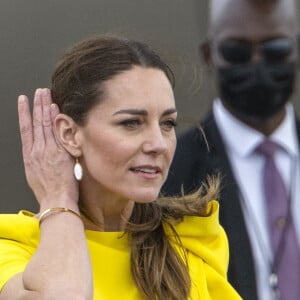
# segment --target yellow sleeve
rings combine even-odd
[[[24,246],[18,242],[11,240],[4,239],[0,239],[0,290],[2,289],[9,279],[10,279],[15,275],[25,270],[26,266],[31,258],[33,254],[33,249],[31,249],[27,246]]]
[[[37,248],[39,236],[38,224],[37,220],[31,217],[32,216],[22,210],[19,214],[4,215],[0,215],[0,291],[8,281],[17,274],[24,271],[27,265]]]

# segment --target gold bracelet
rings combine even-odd
[[[39,223],[40,226],[42,222],[42,221],[50,215],[54,213],[58,213],[65,212],[71,213],[76,216],[81,220],[82,220],[80,214],[68,208],[58,207],[54,207],[56,208],[50,208],[41,213],[38,217]]]

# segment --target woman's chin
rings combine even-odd
[[[150,203],[154,201],[158,198],[159,192],[159,190],[153,190],[151,191],[146,191],[138,193],[134,193],[132,194],[130,199],[135,202],[140,203]]]

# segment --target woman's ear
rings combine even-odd
[[[81,128],[76,124],[72,118],[64,114],[58,114],[55,119],[54,122],[54,131],[57,139],[60,144],[64,147],[66,151],[70,153],[72,156],[77,157],[81,156],[82,153],[81,148],[81,141],[80,136]]]

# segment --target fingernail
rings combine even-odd
[[[35,95],[39,95],[41,93],[41,89],[40,88],[36,89],[35,94]]]
[[[18,98],[18,102],[20,103],[24,103],[26,98],[26,96],[24,95],[19,95]]]

